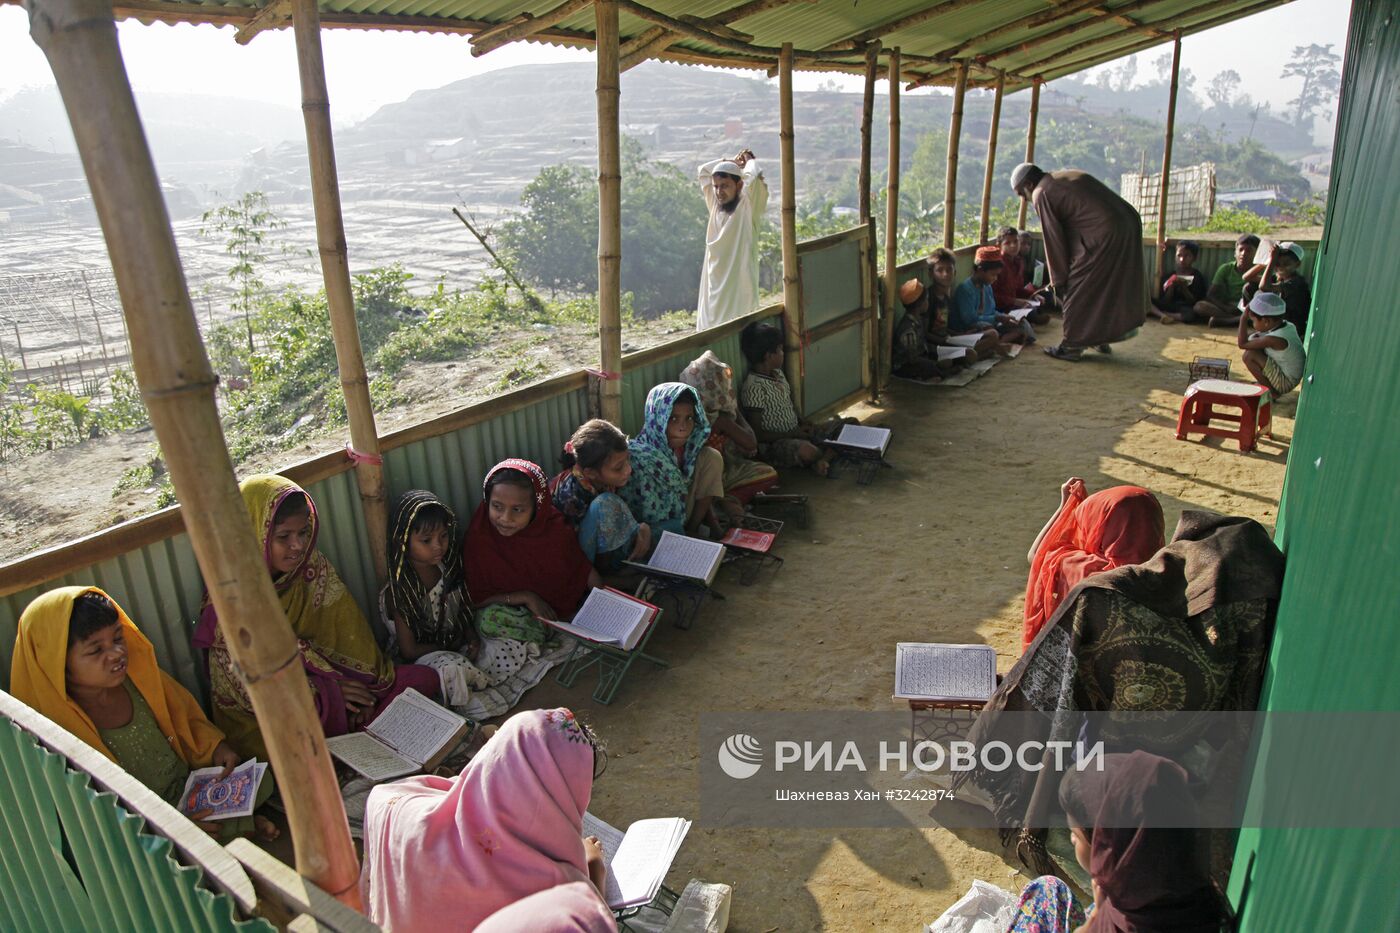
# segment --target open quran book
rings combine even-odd
[[[637,645],[660,610],[654,605],[609,587],[593,589],[571,621],[540,620],[561,631],[588,642],[610,645],[630,651]]]
[[[850,424],[845,424],[830,444],[855,451],[874,454],[880,457],[884,456],[892,436],[892,431],[887,428]]]
[[[431,770],[437,767],[473,727],[469,721],[432,701],[413,689],[408,689],[394,698],[364,731],[327,738],[327,747],[331,754],[370,780],[380,781]]]
[[[930,643],[898,643],[896,651],[894,699],[941,702],[984,702],[990,698],[996,686],[996,653],[990,646]]]
[[[650,558],[644,563],[626,561],[628,565],[648,574],[701,583],[707,586],[712,583],[725,554],[725,547],[719,543],[663,531],[660,539]]]
[[[615,910],[648,904],[655,898],[691,825],[690,821],[682,818],[660,818],[640,820],[632,824],[623,832],[585,811],[582,823],[582,836],[597,836],[602,846],[607,866],[606,900],[609,907]]]

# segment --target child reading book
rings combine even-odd
[[[673,382],[654,386],[647,395],[642,430],[629,444],[633,472],[631,480],[617,491],[637,519],[650,525],[654,536],[666,530],[695,536],[702,524],[713,530],[721,528],[716,508],[724,508],[723,459],[719,452],[704,445],[711,429],[696,391],[685,383]]]
[[[1201,272],[1193,266],[1199,255],[1199,245],[1192,240],[1182,240],[1175,247],[1175,268],[1163,275],[1158,294],[1152,297],[1149,313],[1165,324],[1190,323],[1198,320],[1195,305],[1207,298],[1207,284]]]
[[[1002,253],[999,247],[979,247],[976,252],[973,273],[959,285],[953,294],[949,322],[950,333],[955,336],[994,333],[1004,350],[1010,344],[1035,342],[1034,332],[1026,321],[1017,322],[1007,314],[998,311],[991,286],[1004,265]]]
[[[835,435],[847,419],[833,418],[818,426],[799,417],[783,367],[785,356],[782,331],[771,322],[752,322],[741,334],[741,350],[751,367],[740,389],[740,404],[758,436],[760,457],[781,468],[797,466],[809,467],[819,475],[826,476],[835,453],[817,446]]]
[[[1043,325],[1050,321],[1050,312],[1032,301],[1036,293],[1034,286],[1027,283],[1024,271],[1021,234],[1013,225],[1001,229],[997,242],[1002,254],[1003,266],[992,284],[997,310],[1008,313],[1016,309],[1034,308],[1026,318],[1034,325]]]
[[[564,447],[561,462],[565,469],[551,481],[552,502],[569,524],[577,529],[579,542],[584,554],[602,574],[616,572],[624,560],[639,560],[650,550],[652,539],[650,526],[637,520],[616,492],[628,483],[632,475],[631,459],[626,436],[614,425],[604,419],[592,419],[578,428]]]
[[[413,664],[394,665],[380,649],[368,622],[331,564],[315,547],[320,524],[314,502],[304,490],[283,476],[255,474],[239,486],[281,605],[297,639],[302,666],[309,680],[324,732],[329,737],[364,728],[397,694],[410,687],[431,698],[439,697],[439,676],[430,668]],[[193,646],[206,651],[214,719],[241,755],[267,760],[266,748],[243,681],[218,625],[216,609],[207,597],[194,633]]]
[[[1261,291],[1254,295],[1240,321],[1237,338],[1245,366],[1259,383],[1268,387],[1276,398],[1285,395],[1297,386],[1302,377],[1306,359],[1302,339],[1293,324],[1286,319],[1286,303],[1277,293]]]
[[[976,351],[970,347],[958,347],[939,352],[939,346],[931,341],[928,323],[930,311],[929,290],[917,279],[910,279],[901,286],[899,294],[904,313],[895,328],[893,338],[892,373],[895,377],[933,384],[976,359]]]
[[[48,591],[30,603],[19,620],[11,667],[10,692],[112,760],[170,804],[179,806],[191,769],[218,766],[226,778],[243,760],[218,728],[207,719],[192,695],[158,667],[153,645],[109,596],[97,587],[75,586]],[[262,815],[209,822],[210,810],[189,814],[199,827],[221,841],[252,834],[269,841],[280,834],[276,826]],[[262,806],[274,790],[270,774],[259,784],[254,805]]]
[[[576,882],[590,883],[601,898],[605,895],[607,874],[602,847],[596,837],[582,838],[582,827],[593,784],[607,760],[592,733],[566,708],[524,711],[508,719],[456,778],[422,776],[377,786],[368,796],[364,821],[364,862],[360,886],[367,915],[382,927],[399,930],[472,929],[495,912],[532,895]],[[542,928],[533,917],[528,929]]]
[[[1284,301],[1286,310],[1284,316],[1285,320],[1292,324],[1301,337],[1305,332],[1311,303],[1311,293],[1309,284],[1298,271],[1305,254],[1303,247],[1293,242],[1283,242],[1274,245],[1267,263],[1256,265],[1245,273],[1244,299],[1247,303],[1257,291],[1277,293]]]
[[[951,250],[940,248],[934,250],[928,260],[930,283],[926,291],[929,302],[928,337],[930,345],[930,355],[949,356],[946,351],[956,348],[971,348],[975,360],[987,359],[997,354],[1000,344],[995,331],[977,332],[969,336],[956,337],[949,332],[948,315],[952,297],[956,272],[956,259]],[[944,347],[945,353],[937,354],[937,347]]]
[[[567,620],[576,610],[590,588],[601,584],[601,578],[583,553],[576,533],[554,507],[541,467],[524,459],[508,459],[494,466],[483,482],[483,498],[469,525],[463,549],[466,579],[475,601],[478,633],[483,637],[543,644],[548,638],[547,627],[535,617]]]
[[[774,468],[758,459],[758,442],[753,430],[740,410],[733,380],[732,368],[708,350],[681,371],[679,381],[692,387],[699,396],[712,430],[706,444],[722,453],[724,465],[724,489],[727,497],[745,506],[756,495],[774,487],[779,477]],[[741,515],[743,511],[730,508],[726,510],[733,516]]]

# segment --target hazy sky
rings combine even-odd
[[[473,59],[466,37],[410,33],[328,30],[323,39],[331,100],[337,123],[360,119],[384,104],[403,99],[415,90],[434,87],[500,67],[539,62],[592,62],[592,53],[519,42]],[[233,27],[144,25],[129,20],[119,25],[120,40],[133,86],[142,91],[164,90],[232,96],[299,106],[295,53],[290,30],[262,33],[246,47],[235,44]],[[1348,0],[1295,0],[1295,2],[1183,40],[1183,66],[1196,73],[1198,93],[1216,72],[1232,67],[1243,76],[1242,90],[1279,108],[1297,93],[1299,79],[1279,80],[1279,75],[1294,46],[1308,43],[1329,44],[1340,54],[1346,41]],[[0,100],[23,87],[53,84],[46,61],[28,35],[27,15],[19,6],[0,6]],[[1139,53],[1138,81],[1151,77],[1151,64],[1168,46]],[[812,89],[832,76],[808,73],[795,78],[797,89]],[[858,87],[859,78],[851,78],[848,86]]]

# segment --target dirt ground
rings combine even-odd
[[[1297,397],[1275,406],[1274,437],[1246,456],[1230,441],[1176,441],[1173,428],[1188,363],[1194,355],[1238,357],[1232,332],[1149,323],[1138,338],[1076,364],[1054,361],[1033,349],[960,390],[896,383],[881,407],[859,406],[850,413],[893,427],[892,469],[866,487],[855,486],[853,474],[827,481],[806,474],[784,481],[785,491],[812,494],[812,522],[806,531],[787,526],[779,543],[786,567],[749,588],[725,582],[726,603],[707,603],[693,630],[661,626],[648,649],[671,662],[668,670],[637,666],[610,707],[594,705],[582,681],[569,691],[549,680],[526,698],[528,706],[569,705],[592,723],[609,746],[609,765],[595,787],[591,809],[620,827],[644,817],[699,814],[697,712],[755,710],[888,710],[895,645],[899,640],[986,643],[995,647],[1004,672],[1018,653],[1027,547],[1058,501],[1058,486],[1069,475],[1082,475],[1091,491],[1121,483],[1140,484],[1158,493],[1172,530],[1182,509],[1205,508],[1252,517],[1273,528]],[[680,851],[668,881],[677,891],[692,877],[734,885],[731,929],[743,933],[826,930],[912,931],[935,918],[978,878],[1019,891],[1018,863],[1003,856],[994,832],[932,829],[708,830],[695,826]],[[1058,323],[1042,328],[1042,345],[1058,340]]]

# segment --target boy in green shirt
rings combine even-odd
[[[1251,269],[1253,256],[1259,245],[1259,238],[1251,234],[1243,234],[1236,241],[1234,262],[1221,264],[1216,271],[1205,299],[1196,303],[1193,310],[1198,315],[1207,319],[1208,326],[1220,325],[1232,325],[1238,322],[1240,316],[1239,303],[1243,293],[1245,283],[1244,274]]]

